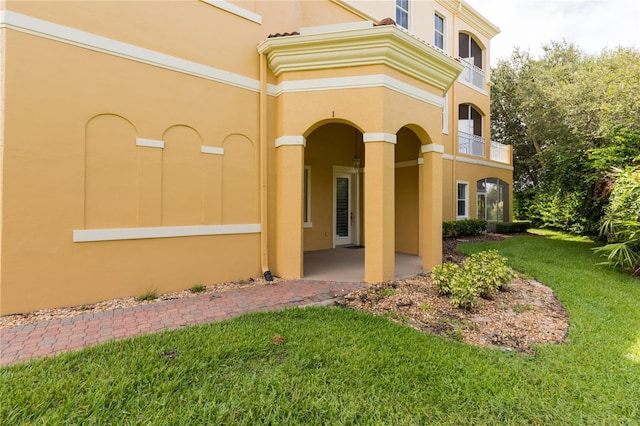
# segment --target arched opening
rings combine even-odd
[[[482,113],[470,104],[460,104],[458,114],[458,152],[471,155],[484,157],[485,145],[483,135]]]
[[[304,157],[303,191],[304,253],[304,277],[312,279],[332,279],[362,281],[364,261],[363,208],[363,186],[362,171],[365,165],[363,138],[362,132],[350,124],[339,122],[330,122],[317,127],[307,135]]]
[[[459,56],[465,67],[461,75],[461,80],[479,88],[483,88],[484,84],[483,47],[475,40],[473,36],[463,32],[459,32]]]
[[[334,248],[335,246],[361,245],[362,239],[361,217],[362,205],[362,180],[360,176],[364,163],[364,149],[361,132],[354,127],[343,123],[329,123],[321,126],[310,133],[306,139],[306,145],[304,157],[303,208],[303,220],[305,224],[304,243],[304,251]]]
[[[419,190],[420,186],[419,177],[419,166],[418,159],[420,155],[421,142],[417,135],[406,126],[398,131],[395,157],[395,250],[398,252],[417,256],[419,252]]]

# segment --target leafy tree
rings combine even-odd
[[[534,58],[528,53],[516,49],[509,60],[501,61],[492,72],[492,140],[513,145],[514,161],[514,210],[517,218],[531,220],[535,225],[552,226],[578,233],[597,233],[609,197],[611,167],[622,167],[631,163],[640,156],[640,51],[624,48],[603,51],[600,55],[586,55],[573,44],[553,42],[544,47],[544,54],[539,58]]]

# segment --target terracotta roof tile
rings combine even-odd
[[[396,25],[396,23],[392,18],[388,17],[381,20],[376,24],[373,25],[377,26],[392,25]]]
[[[283,37],[299,35],[301,33],[293,31],[295,32],[288,32],[271,34],[266,38],[272,38]]]

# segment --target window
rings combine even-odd
[[[468,209],[468,191],[469,185],[465,182],[457,182],[457,219],[469,218]]]
[[[311,185],[310,181],[311,167],[309,166],[304,166],[303,187],[303,220],[305,228],[312,228],[311,215],[311,193],[310,195]]]
[[[396,0],[396,24],[408,30],[409,4],[409,0]]]
[[[497,178],[487,178],[477,181],[477,218],[486,220],[490,222],[497,222],[508,221],[510,212],[509,193],[509,184]]]
[[[459,56],[465,66],[465,68],[460,75],[461,81],[468,83],[475,87],[482,89],[484,85],[483,56],[483,50],[473,37],[465,33],[459,33]]]
[[[434,45],[440,49],[444,50],[444,18],[440,15],[436,13],[434,16]]]

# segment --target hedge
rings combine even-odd
[[[442,232],[444,237],[476,236],[480,235],[485,229],[486,231],[487,221],[483,219],[466,219],[464,220],[443,222]]]
[[[505,234],[514,233],[519,233],[526,232],[531,226],[531,221],[516,221],[512,222],[496,222],[496,232]]]

